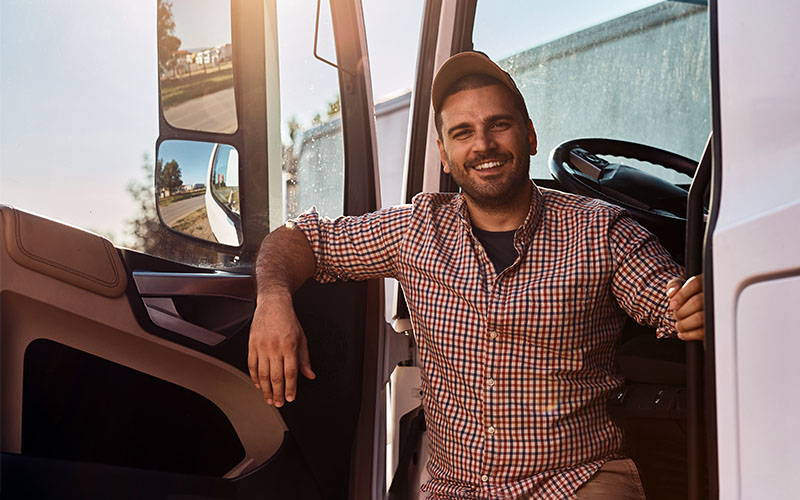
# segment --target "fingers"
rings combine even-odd
[[[702,274],[692,277],[683,283],[678,279],[671,280],[667,285],[667,295],[670,299],[669,308],[676,320],[675,326],[678,333],[678,337],[683,340],[702,340],[704,336],[704,301],[702,283]]]
[[[256,350],[250,344],[248,351],[248,369],[251,380],[256,388],[261,389],[261,387],[258,376],[258,358]]]
[[[272,386],[270,378],[270,366],[269,359],[265,356],[259,356],[258,375],[259,385],[262,391],[263,396],[267,404],[273,404],[273,395]]]
[[[300,347],[299,354],[300,369],[303,375],[309,379],[313,380],[316,376],[311,367],[310,359],[305,336],[304,336]]]
[[[702,292],[702,274],[689,278],[680,288],[673,292],[670,302],[670,306],[671,310],[676,311],[681,308],[684,303],[690,298],[695,295]],[[681,280],[671,280],[668,286],[668,296],[670,295],[670,291],[676,289],[676,281],[678,284]]]
[[[296,356],[288,356],[284,358],[283,370],[283,374],[285,378],[285,398],[286,402],[291,402],[294,400],[296,393],[298,373],[298,365]],[[276,406],[279,406],[276,400]]]
[[[273,404],[277,407],[283,406],[284,400],[284,387],[285,383],[283,358],[279,357],[274,357],[269,360],[269,376],[271,384],[272,394],[272,400],[274,401],[267,400],[267,404]]]
[[[678,335],[679,339],[686,341],[700,341],[704,339],[704,328],[699,328],[701,329],[697,329],[685,332],[679,332]]]
[[[251,326],[248,356],[248,368],[251,380],[256,388],[260,389],[266,402],[280,407],[296,398],[298,377],[301,372],[310,379],[315,378],[310,362],[305,335],[292,310],[289,308],[289,315],[276,316],[272,311],[257,310]],[[268,323],[264,318],[269,318]]]
[[[676,326],[677,331],[678,329],[679,334],[703,328],[704,324],[704,311],[700,310],[677,321]]]
[[[674,278],[668,282],[667,287],[667,294],[668,298],[672,298],[678,291],[683,283],[683,280],[678,278]]]

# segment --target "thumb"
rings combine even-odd
[[[310,359],[306,340],[304,338],[299,349],[298,356],[299,354],[299,365],[301,373],[306,377],[313,380],[316,376],[311,367]]]
[[[666,288],[666,293],[668,298],[672,298],[678,291],[684,282],[684,280],[677,278],[673,278],[667,283]]]

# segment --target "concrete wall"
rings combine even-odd
[[[547,162],[550,151],[561,142],[580,137],[606,137],[644,143],[699,160],[710,129],[709,48],[707,10],[703,7],[679,2],[664,2],[519,53],[497,62],[513,75],[525,98],[539,138],[539,154],[531,159],[531,177],[550,178]],[[302,210],[315,204],[323,215],[334,217],[341,214],[343,173],[341,127],[338,119],[305,132],[296,147],[298,208]],[[383,207],[400,203],[410,101],[408,93],[376,104],[376,122]],[[624,159],[624,163],[646,169],[675,182],[688,182],[688,177],[650,165]]]
[[[707,9],[679,2],[663,2],[498,61],[513,76],[525,98],[539,138],[539,154],[532,159],[532,178],[550,177],[546,159],[553,148],[564,141],[581,137],[607,137],[642,143],[666,149],[699,160],[710,130],[709,45]],[[670,174],[670,180],[687,180],[677,174]]]

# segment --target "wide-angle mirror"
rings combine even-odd
[[[157,25],[160,96],[164,117],[169,124],[177,128],[218,133],[233,133],[238,129],[234,91],[230,4],[229,0],[158,0],[158,14]]]
[[[166,140],[159,145],[155,169],[155,181],[157,205],[162,222],[171,229],[198,238],[231,246],[238,246],[243,242],[239,198],[239,152],[232,146],[225,144],[178,140]]]

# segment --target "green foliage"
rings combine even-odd
[[[328,119],[335,117],[339,115],[341,110],[341,104],[340,97],[337,93],[336,99],[328,103],[328,109],[327,113]]]
[[[138,212],[136,217],[127,221],[128,229],[127,239],[129,247],[141,252],[179,262],[208,267],[219,267],[223,261],[222,255],[214,251],[203,248],[170,232],[161,225],[156,210],[153,185],[154,177],[154,169],[148,155],[144,155],[142,162],[142,175],[140,179],[130,181],[127,186],[127,191],[138,207]]]
[[[167,68],[172,64],[173,54],[180,48],[181,40],[174,35],[175,24],[172,11],[172,2],[165,0],[158,0],[157,9],[157,16],[158,62],[163,68]]]
[[[156,170],[158,173],[158,187],[163,190],[167,191],[168,195],[172,195],[179,187],[183,185],[181,169],[177,161],[173,159],[162,165],[162,161],[160,158],[156,163]]]

